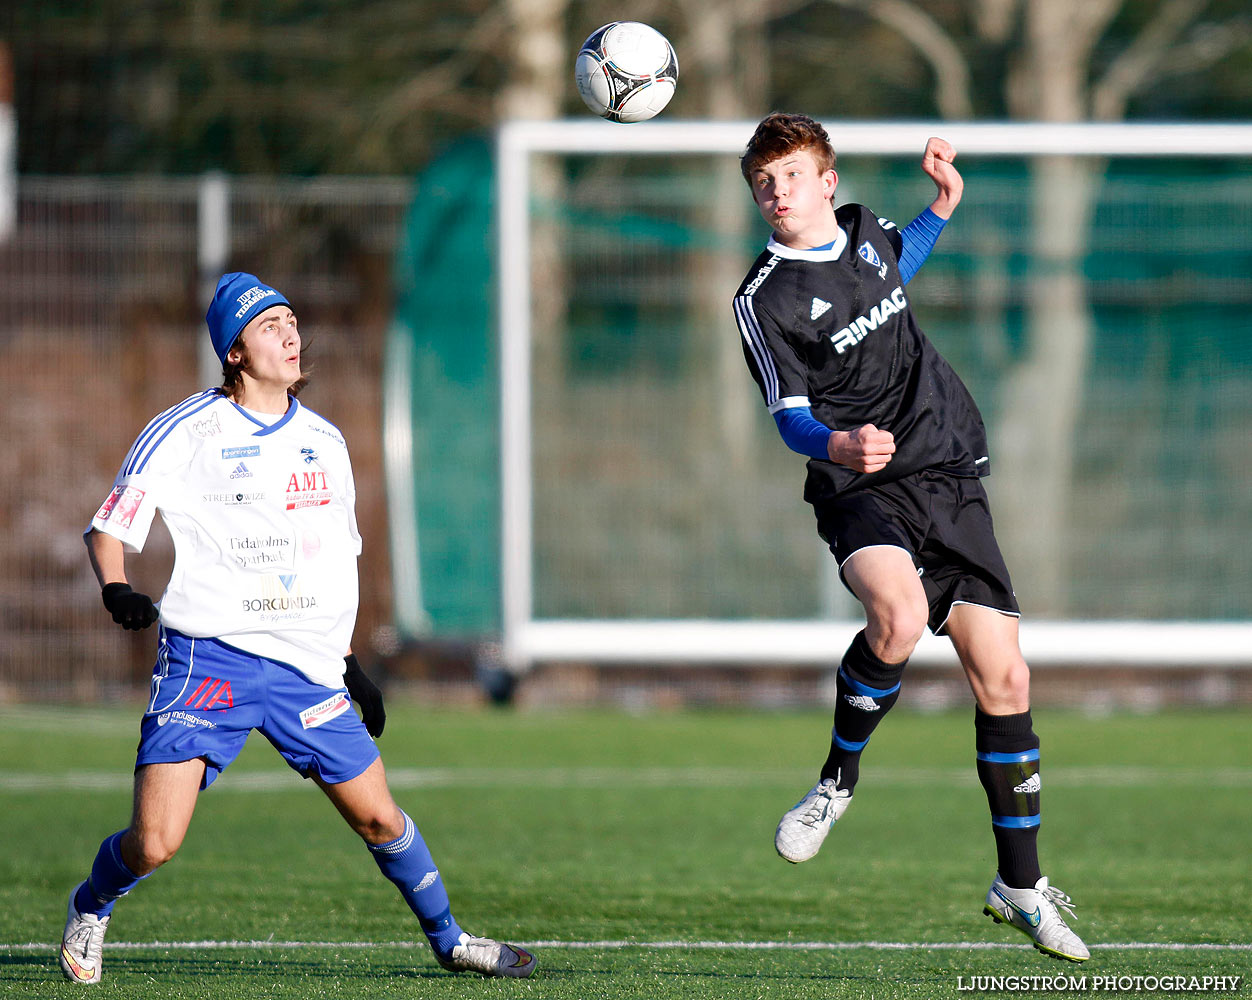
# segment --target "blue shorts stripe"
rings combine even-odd
[[[839,673],[839,677],[855,694],[872,698],[882,698],[898,691],[901,686],[901,682],[897,682],[893,687],[882,689],[872,687],[851,678],[841,666]]]
[[[1025,829],[1036,827],[1040,825],[1041,819],[1039,813],[1031,816],[992,816],[993,826],[1004,828]]]
[[[1036,762],[1040,760],[1040,752],[1037,748],[1031,750],[1007,753],[1001,752],[977,752],[977,760],[982,762],[1006,764]]]

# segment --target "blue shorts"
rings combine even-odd
[[[191,638],[162,626],[152,681],[150,703],[142,720],[136,767],[157,763],[175,763],[203,757],[207,767],[201,787],[206,788],[237,757],[252,729],[260,731],[296,771],[306,778],[316,776],[333,785],[361,775],[379,756],[377,747],[353,709],[346,688],[333,689],[314,684],[292,666],[238,650],[215,638]]]

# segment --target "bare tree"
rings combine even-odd
[[[721,446],[712,451],[721,463],[741,471],[753,462],[752,425],[760,416],[750,381],[743,378],[742,351],[737,339],[725,336],[729,298],[750,261],[735,247],[742,246],[753,217],[736,160],[720,156],[712,166],[709,181],[710,195],[700,222],[713,244],[695,256],[693,318],[704,356],[716,359],[708,370],[711,376],[692,397],[700,402],[703,418],[712,421],[707,440],[718,440]],[[765,48],[756,43],[771,12],[752,0],[734,0],[716,5],[703,0],[683,0],[681,6],[688,26],[681,49],[701,90],[695,101],[710,119],[743,120],[764,103],[767,84]],[[751,50],[757,54],[755,64],[744,56]]]

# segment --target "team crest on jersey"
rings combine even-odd
[[[881,263],[881,259],[874,248],[868,240],[860,245],[858,249],[858,255],[868,262],[872,267],[879,267]]]
[[[301,449],[301,454],[303,457],[306,464],[311,464],[317,461],[317,454],[313,448],[305,447]]]

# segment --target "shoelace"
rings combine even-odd
[[[828,813],[832,805],[836,789],[832,786],[820,786],[809,807],[800,818],[800,822],[811,826],[822,820]]]
[[[67,947],[73,948],[81,945],[81,954],[84,959],[90,958],[92,949],[98,935],[103,936],[105,925],[98,921],[93,922],[83,921],[75,932],[65,943]]]
[[[1072,917],[1076,916],[1074,912],[1073,904],[1069,896],[1057,887],[1049,884],[1043,891],[1044,897],[1055,906],[1064,909]]]

